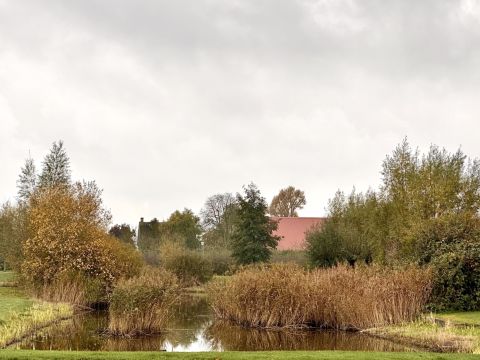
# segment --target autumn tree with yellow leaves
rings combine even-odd
[[[89,278],[101,279],[107,288],[111,286],[116,279],[135,275],[139,272],[142,262],[140,255],[133,247],[122,243],[107,233],[107,227],[110,220],[110,214],[102,207],[101,192],[94,182],[74,183],[72,186],[46,187],[35,193],[30,200],[30,205],[28,210],[29,226],[29,235],[23,246],[24,258],[22,266],[22,274],[35,285],[49,284],[62,274],[69,272],[79,273]]]

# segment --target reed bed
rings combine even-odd
[[[180,289],[176,276],[166,270],[150,268],[144,271],[141,275],[125,280],[121,280],[114,289],[110,299],[109,316],[109,331],[112,335],[123,336],[134,336],[138,335],[159,333],[163,330],[170,315],[174,304],[180,295]]]
[[[274,264],[269,266],[246,268],[228,279],[213,282],[207,289],[216,317],[234,322],[242,326],[266,328],[303,327],[318,327],[349,330],[356,330],[414,320],[422,311],[429,297],[431,286],[431,270],[414,267],[409,267],[401,270],[387,269],[373,266],[353,269],[345,266],[307,271],[293,264]]]
[[[46,284],[39,288],[34,291],[35,295],[40,298],[52,302],[63,302],[81,306],[88,306],[85,287],[81,282],[77,281],[62,281],[58,280],[50,284]]]
[[[78,274],[73,275],[60,276],[50,283],[33,289],[33,292],[36,297],[51,302],[69,303],[79,308],[87,308],[94,307],[103,302],[106,302],[106,289],[101,280],[94,278],[88,278]]]

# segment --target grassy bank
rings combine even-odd
[[[480,326],[480,311],[473,312],[455,312],[439,314],[433,315],[437,318],[445,321],[449,321],[456,324],[460,324],[475,325]]]
[[[0,286],[7,286],[12,285],[15,281],[15,277],[16,279],[15,273],[11,271],[0,271]]]
[[[26,310],[33,305],[33,301],[26,296],[23,292],[15,288],[5,287],[0,287],[0,325],[2,325],[10,318],[13,313],[18,313],[22,312]]]
[[[447,322],[444,326],[432,320],[427,319],[410,323],[371,329],[364,331],[370,334],[395,341],[415,345],[435,351],[448,352],[464,352],[480,354],[480,328],[472,326],[457,326]]]
[[[61,360],[83,360],[96,359],[127,360],[136,359],[140,360],[155,359],[162,359],[173,360],[177,359],[188,360],[236,360],[259,359],[286,359],[308,360],[312,359],[323,360],[414,360],[420,359],[425,360],[471,360],[480,358],[478,355],[456,354],[414,353],[389,353],[367,352],[319,351],[321,352],[310,351],[297,351],[293,352],[287,351],[261,352],[235,352],[215,353],[211,352],[197,353],[170,353],[148,352],[86,352],[64,351],[22,351],[6,350],[0,352],[0,359],[19,360],[29,359],[34,360],[54,359]]]
[[[5,346],[57,320],[69,317],[73,314],[73,310],[71,306],[62,303],[57,304],[42,302],[30,299],[26,295],[23,291],[17,288],[9,287],[0,287],[0,348]]]

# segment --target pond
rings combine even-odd
[[[22,349],[55,350],[151,351],[250,351],[273,350],[352,350],[375,351],[408,351],[412,349],[406,347],[387,340],[375,338],[364,334],[351,332],[316,330],[269,330],[247,329],[214,321],[211,310],[205,298],[201,297],[190,297],[178,305],[165,333],[160,335],[131,338],[117,338],[106,336],[105,331],[108,324],[108,313],[99,311],[81,314],[44,329],[16,344],[11,347]]]

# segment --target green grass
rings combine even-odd
[[[433,315],[437,318],[450,321],[454,323],[462,324],[475,325],[479,325],[480,327],[480,311],[476,311],[474,312],[454,312],[438,314]]]
[[[0,285],[2,285],[14,282],[16,276],[14,272],[10,271],[0,271]]]
[[[4,322],[14,313],[19,313],[24,311],[35,303],[25,295],[21,290],[14,288],[4,287],[0,287],[0,325]]]
[[[67,304],[57,303],[56,304],[43,302],[41,303],[36,303],[23,312],[11,314],[10,318],[0,325],[0,348],[7,346],[12,343],[17,341],[28,335],[33,333],[44,327],[49,325],[56,321],[68,318],[73,315],[73,310],[71,306]]]
[[[12,287],[0,287],[0,348],[14,341],[19,339],[37,329],[47,325],[54,321],[71,316],[73,313],[71,306],[64,304],[55,304],[37,301],[28,298],[22,290]]]
[[[28,359],[35,360],[47,359],[84,360],[93,359],[122,360],[139,359],[137,360],[158,359],[174,360],[179,359],[191,360],[195,359],[202,360],[221,360],[274,359],[289,360],[287,359],[308,360],[312,359],[337,360],[412,360],[416,359],[429,360],[461,360],[480,359],[479,355],[455,354],[421,353],[395,353],[361,352],[325,351],[313,352],[315,351],[298,351],[294,352],[288,351],[262,352],[233,352],[215,353],[211,352],[197,353],[170,353],[148,352],[86,352],[64,351],[41,351],[5,350],[0,352],[0,359],[13,359],[24,360]]]

